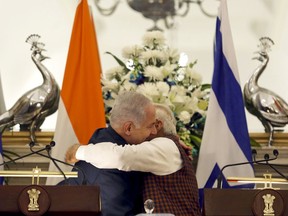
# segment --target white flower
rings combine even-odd
[[[158,99],[160,95],[158,91],[157,87],[155,83],[146,82],[141,85],[139,85],[136,91],[138,91],[138,92],[143,94],[149,98],[153,101],[158,100],[157,97]]]
[[[157,82],[156,81],[156,86],[159,92],[161,92],[162,95],[166,97],[168,97],[168,95],[170,90],[170,86],[165,82],[161,81]]]
[[[191,115],[188,111],[184,111],[180,112],[179,116],[178,116],[180,121],[181,121],[185,124],[189,123],[191,119],[192,116]]]
[[[172,79],[173,79],[173,75],[172,75],[176,68],[178,67],[177,64],[170,64],[170,63],[168,60],[166,63],[162,68],[162,72],[165,78],[170,76],[171,78]]]
[[[149,51],[142,52],[140,57],[144,64],[149,65],[157,65],[157,63],[160,64],[164,64],[167,60],[167,56],[162,52],[158,50],[147,50]]]
[[[162,69],[158,67],[154,66],[147,66],[144,70],[145,75],[150,78],[150,79],[154,81],[159,80],[163,80],[164,76],[162,72]]]
[[[141,46],[135,45],[134,46],[124,47],[122,51],[122,56],[127,59],[133,59],[138,58],[143,50],[143,48]]]
[[[187,98],[184,110],[186,110],[191,113],[193,113],[199,110],[198,105],[198,101],[199,101],[197,97],[196,97],[190,96],[192,97],[187,97],[186,100]]]
[[[107,91],[111,91],[118,92],[120,85],[119,83],[114,80],[115,81],[113,81],[102,79],[101,81],[103,86],[102,89],[103,92]]]
[[[180,55],[177,49],[168,49],[167,52],[168,60],[169,58],[170,63],[175,64],[175,63],[178,64],[180,56]]]
[[[124,67],[120,66],[117,66],[108,70],[107,71],[105,74],[105,76],[108,80],[112,80],[114,79],[118,80],[122,79],[118,76],[124,75]]]
[[[188,91],[184,88],[186,87],[176,85],[172,85],[174,86],[171,86],[171,88],[170,92],[174,95],[180,95],[178,96],[182,97],[186,96],[187,92]]]
[[[136,90],[137,86],[136,84],[129,82],[131,81],[125,80],[120,87],[119,92],[119,93],[123,91],[132,91]]]
[[[187,76],[191,82],[194,82],[194,84],[200,84],[202,81],[202,77],[199,73],[192,69],[188,67],[187,66],[186,71]]]

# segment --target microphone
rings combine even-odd
[[[262,164],[264,163],[258,163],[256,164],[263,165],[267,165],[272,169],[283,178],[287,180],[288,180],[287,176],[286,176],[275,167],[276,166],[286,166],[288,165],[280,164],[272,164],[268,162],[270,161],[266,161],[266,163]],[[274,149],[273,151],[273,155],[276,157],[278,157],[279,153],[277,149]],[[263,156],[269,159],[269,155],[267,154],[266,154]]]
[[[223,172],[226,168],[235,166],[246,165],[250,164],[251,165],[255,164],[268,165],[268,161],[272,161],[277,159],[279,154],[280,153],[276,150],[274,155],[274,150],[273,152],[274,158],[270,158],[269,155],[270,154],[265,154],[264,157],[264,159],[260,160],[256,160],[257,151],[254,149],[252,149],[252,155],[253,159],[252,161],[240,162],[238,163],[228,164],[222,167],[219,174],[217,178],[217,188],[221,188],[222,187],[223,173]],[[266,163],[261,163],[264,162]]]
[[[33,148],[35,145],[35,143],[34,142],[30,142],[29,147],[30,145],[31,154],[37,154],[44,157],[49,158],[53,163],[61,174],[63,175],[65,183],[67,180],[67,178],[64,172],[63,171],[56,162],[58,162],[76,169],[81,172],[83,176],[82,185],[86,185],[87,183],[87,178],[85,172],[79,167],[75,165],[70,164],[52,157],[50,152],[52,148],[56,145],[55,141],[51,141],[49,145],[46,145],[44,149],[42,149],[47,151],[47,155],[43,154],[38,151],[34,151]]]
[[[253,161],[257,161],[256,160],[257,151],[254,149],[252,149],[252,155]]]
[[[264,162],[265,162],[264,164],[260,161],[257,161],[256,158],[257,152],[254,148],[252,151],[253,158],[253,162],[257,164],[264,165],[267,165],[268,161],[272,161],[268,159],[270,158],[269,154],[266,153],[264,156]],[[273,160],[277,159],[279,154],[278,150],[276,149],[273,150],[273,155],[276,157],[271,160]]]

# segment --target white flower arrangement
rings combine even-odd
[[[201,142],[202,131],[204,126],[206,110],[208,106],[209,84],[203,85],[201,75],[194,70],[194,67],[197,62],[187,63],[181,61],[179,52],[175,49],[170,49],[165,43],[165,39],[163,33],[159,31],[152,31],[145,34],[143,38],[143,46],[136,45],[124,48],[122,54],[124,62],[110,52],[106,52],[113,56],[119,65],[107,71],[101,80],[105,106],[107,116],[109,116],[109,112],[117,95],[123,91],[135,91],[140,92],[150,98],[153,102],[165,104],[169,106],[173,112],[177,121],[177,131],[181,139],[188,145],[192,145],[198,149]]]

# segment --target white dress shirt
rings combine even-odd
[[[107,168],[112,169],[114,168],[125,171],[137,171],[150,172],[157,175],[167,175],[175,172],[182,168],[182,159],[179,150],[174,142],[170,139],[163,137],[158,137],[150,141],[146,141],[140,144],[134,145],[128,145],[123,146],[119,145],[109,142],[105,142],[94,144],[83,145],[79,147],[76,153],[76,158],[79,160],[83,160],[90,163],[95,166],[103,169]]]

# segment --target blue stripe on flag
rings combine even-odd
[[[248,135],[247,137],[248,132],[246,118],[245,119],[244,103],[242,99],[239,100],[239,96],[243,94],[242,93],[240,85],[236,79],[226,59],[222,49],[222,35],[220,29],[221,21],[217,18],[216,29],[216,38],[214,58],[214,71],[212,83],[212,87],[215,94],[217,98],[219,104],[225,116],[230,130],[236,140],[238,144],[241,143],[239,146],[245,155],[248,161],[252,159],[251,152],[250,141]]]
[[[199,200],[200,206],[203,206],[204,200],[203,201],[204,196],[204,188],[208,188],[213,188],[214,183],[216,180],[221,170],[220,169],[217,163],[216,163],[204,187],[199,189]],[[222,187],[225,188],[253,188],[254,186],[254,184],[248,184],[238,185],[230,186],[228,182],[222,174]]]

